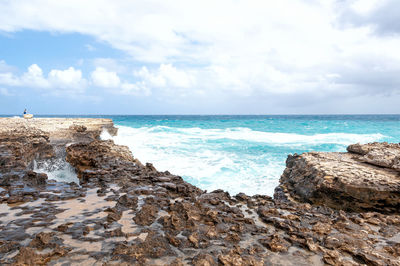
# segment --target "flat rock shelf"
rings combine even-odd
[[[149,163],[143,164],[133,156],[127,147],[116,145],[111,140],[103,141],[99,137],[103,130],[114,136],[118,132],[110,119],[65,119],[57,118],[24,120],[17,118],[0,118],[0,264],[25,265],[263,265],[400,265],[399,167],[398,144],[378,143],[348,146],[349,153],[310,153],[289,156],[286,169],[282,176],[274,198],[262,195],[248,196],[242,193],[232,196],[221,190],[206,192],[186,182],[179,176],[166,172],[159,172]],[[80,184],[50,180],[46,174],[34,171],[34,162],[50,161],[59,155],[74,168]]]

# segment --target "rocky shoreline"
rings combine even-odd
[[[288,156],[286,169],[276,190],[274,198],[257,195],[252,197],[242,194],[232,196],[221,190],[206,192],[187,183],[180,177],[167,172],[159,172],[150,164],[144,165],[132,155],[127,147],[116,145],[110,140],[100,141],[100,134],[105,131],[112,135],[118,134],[110,119],[34,119],[0,118],[0,265],[27,265],[212,265],[400,265],[400,148],[398,144],[375,143],[366,145],[350,145],[347,153],[310,153]],[[75,170],[79,183],[58,182],[35,170],[35,163],[51,162],[56,159],[69,163]]]

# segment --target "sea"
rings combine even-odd
[[[288,154],[299,154],[312,151],[339,152],[344,152],[349,144],[374,142],[375,141],[400,142],[400,115],[268,115],[246,116],[231,115],[209,116],[171,116],[111,116],[119,129],[118,136],[113,138],[116,143],[128,146],[135,157],[144,163],[151,162],[160,171],[168,171],[174,174],[182,176],[184,180],[204,190],[211,191],[218,189],[226,190],[232,195],[243,192],[249,195],[262,194],[272,196],[285,167],[285,162]]]
[[[218,189],[223,189],[233,195],[243,192],[249,195],[259,194],[272,196],[284,169],[286,159],[289,154],[299,154],[312,151],[337,152],[344,152],[349,144],[387,141],[396,143],[400,143],[400,115],[145,115],[117,115],[113,116],[84,116],[111,118],[119,129],[117,136],[112,137],[104,133],[101,137],[105,139],[111,138],[118,144],[127,145],[135,157],[143,163],[150,162],[160,171],[167,171],[180,176],[186,181],[204,190],[211,191]]]

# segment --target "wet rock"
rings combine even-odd
[[[118,204],[127,208],[134,209],[136,209],[138,201],[137,197],[136,196],[128,195],[130,194],[126,194],[118,198],[117,203],[118,201]]]
[[[49,233],[41,232],[36,235],[32,241],[27,245],[31,248],[34,248],[38,250],[60,248],[60,244],[62,243],[62,240],[57,237],[55,237],[55,233]]]
[[[170,264],[172,266],[183,266],[185,265],[182,260],[181,258],[177,258],[173,260]]]
[[[261,244],[269,249],[274,252],[286,252],[288,249],[290,245],[291,244],[280,236],[276,234],[264,238],[259,240],[259,241]]]
[[[243,265],[262,266],[263,262],[254,258],[249,256],[243,255],[241,251],[236,249],[232,249],[226,254],[222,254],[218,256],[218,262],[223,265],[234,266],[239,265]]]
[[[107,217],[107,220],[109,223],[120,220],[122,216],[122,211],[116,208],[107,208],[105,211],[109,213]]]
[[[140,225],[144,225],[148,226],[152,224],[155,221],[157,212],[158,211],[156,206],[148,204],[146,204],[142,206],[141,210],[137,213],[135,217],[133,218],[136,223]]]
[[[16,127],[12,124],[5,124],[4,118],[0,122],[0,173],[6,173],[12,171],[19,171],[27,169],[35,158],[48,158],[54,156],[53,148],[49,142],[49,134],[42,131],[43,130],[21,127]]]
[[[38,254],[34,251],[34,249],[26,247],[23,247],[19,249],[19,253],[15,256],[15,264],[18,265],[45,265],[46,263],[46,259],[44,255]]]
[[[113,255],[124,255],[134,259],[139,260],[145,258],[157,258],[165,256],[172,256],[176,254],[170,247],[167,240],[163,237],[159,235],[152,231],[150,231],[144,242],[139,243],[135,243],[131,245],[123,244],[118,244],[113,251]]]
[[[5,254],[11,251],[15,250],[19,248],[19,246],[18,242],[12,241],[5,241],[1,240],[0,243],[0,254]]]
[[[45,185],[48,178],[46,174],[44,173],[37,173],[33,171],[29,171],[23,176],[23,180],[28,184],[32,186],[41,186]]]
[[[218,265],[212,256],[208,254],[202,253],[193,258],[192,262],[194,266],[214,266]]]
[[[14,228],[10,227],[5,227],[7,228],[3,228],[0,232],[0,238],[1,240],[12,241],[22,241],[30,237],[25,231],[23,227]]]

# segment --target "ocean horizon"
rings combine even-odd
[[[143,163],[150,162],[160,171],[169,171],[174,174],[182,176],[184,180],[202,189],[210,191],[218,189],[223,189],[234,195],[242,191],[248,195],[263,194],[273,196],[274,190],[285,167],[286,158],[290,154],[315,151],[328,152],[345,152],[347,146],[354,143],[365,143],[377,141],[400,142],[400,115],[53,115],[38,115],[37,117],[81,117],[110,118],[119,129],[118,135],[113,137],[102,134],[103,139],[111,138],[118,144],[128,146],[134,156]]]

